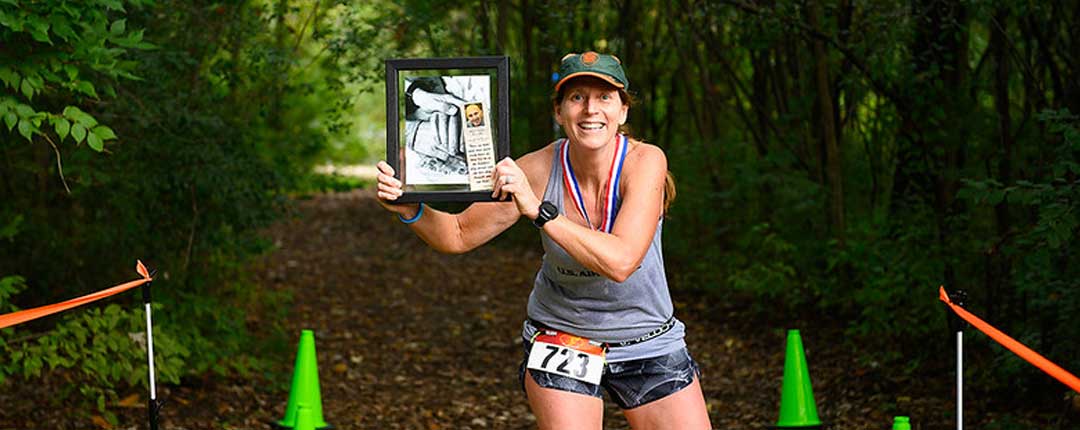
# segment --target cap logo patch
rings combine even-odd
[[[597,53],[590,51],[581,55],[581,59],[584,65],[591,65],[597,61],[599,57]]]

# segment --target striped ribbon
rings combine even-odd
[[[616,139],[616,147],[609,170],[606,198],[604,202],[602,223],[597,230],[607,233],[611,232],[615,214],[614,207],[617,199],[619,181],[628,146],[628,140],[626,136],[619,134]],[[561,159],[563,165],[564,183],[574,202],[575,206],[590,228],[594,228],[587,212],[580,188],[570,162],[568,139],[563,139]]]

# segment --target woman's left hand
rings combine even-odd
[[[536,196],[524,172],[511,158],[507,157],[502,160],[496,165],[493,173],[494,189],[492,197],[500,201],[506,198],[511,197],[520,213],[530,219],[535,219],[538,214],[540,202]]]

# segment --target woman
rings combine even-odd
[[[517,160],[505,159],[496,165],[494,197],[512,201],[472,205],[457,215],[415,205],[396,205],[391,203],[402,194],[402,186],[387,163],[379,162],[378,195],[381,204],[394,213],[436,251],[462,254],[483,244],[526,216],[540,229],[545,255],[528,302],[528,319],[524,322],[525,356],[519,374],[540,429],[597,429],[602,427],[602,386],[623,410],[633,429],[708,429],[710,425],[700,384],[698,367],[685,348],[683,323],[674,318],[660,251],[661,219],[674,190],[668,179],[666,157],[660,148],[628,138],[617,131],[626,121],[629,107],[628,82],[617,57],[588,52],[564,56],[555,88],[554,114],[567,136]]]

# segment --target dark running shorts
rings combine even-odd
[[[691,357],[686,347],[664,356],[606,364],[599,386],[557,374],[530,369],[528,373],[540,387],[588,395],[602,399],[601,388],[602,386],[621,409],[632,409],[663,398],[675,393],[691,384],[695,376],[700,379],[701,373],[697,363]],[[531,343],[525,342],[524,359],[519,367],[519,381],[524,392],[524,379]]]

